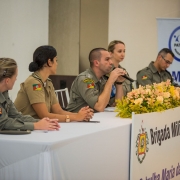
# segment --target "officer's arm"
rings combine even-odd
[[[95,104],[94,107],[95,110],[101,112],[103,112],[108,103],[110,99],[111,90],[112,88],[113,82],[108,79],[108,80],[105,85],[103,92],[99,95],[98,100]]]
[[[106,84],[102,93],[99,95],[98,102],[95,104],[94,109],[101,112],[104,111],[104,110],[108,103],[110,99],[111,89],[112,89],[112,85],[115,81],[119,81],[120,82],[124,81],[124,78],[121,76],[116,72],[111,72],[110,77],[106,83]],[[116,85],[116,94],[115,99],[120,99],[124,96],[123,91],[122,84],[118,84],[120,85]]]
[[[8,115],[6,111],[3,107],[0,107],[1,108],[0,125],[0,129],[11,130],[18,130],[16,129],[25,130],[33,130],[34,128],[34,127],[33,123],[38,121],[30,116],[23,116],[22,114],[18,113],[16,109],[13,110],[10,106],[9,113]]]
[[[59,104],[56,104],[52,105],[51,110],[51,112],[49,112],[45,103],[34,103],[36,104],[32,104],[33,109],[35,110],[39,118],[41,119],[45,117],[47,117],[51,119],[58,119],[59,122],[65,122],[66,120],[66,115],[69,115],[70,120],[73,121],[79,121],[84,120],[86,116],[86,112],[82,113],[73,113],[62,110],[62,109]],[[59,114],[56,114],[57,113]]]
[[[137,87],[138,89],[139,85],[144,86],[153,84],[152,78],[152,74],[147,71],[143,70],[142,70],[138,72],[137,75]]]

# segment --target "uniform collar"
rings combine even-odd
[[[0,91],[0,103],[2,103],[6,101],[6,98],[8,98],[8,91],[6,91],[2,93]]]
[[[49,82],[47,81],[51,81],[51,79],[47,78],[48,79],[44,82],[43,83],[42,78],[39,72],[37,71],[33,73],[32,76],[40,80],[41,80],[41,81],[43,84]]]
[[[154,65],[154,61],[152,61],[149,65],[148,67],[150,68],[153,73],[159,72],[158,71]]]

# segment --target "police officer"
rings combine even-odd
[[[88,107],[83,107],[77,114],[73,113],[63,110],[60,105],[56,97],[54,89],[52,82],[48,77],[52,75],[56,74],[57,64],[58,66],[57,59],[57,53],[55,48],[51,46],[45,45],[47,46],[41,46],[36,49],[33,55],[33,62],[30,63],[29,67],[29,71],[33,72],[25,81],[25,82],[21,84],[21,87],[17,95],[17,97],[14,103],[17,109],[25,115],[29,114],[36,118],[40,118],[44,117],[55,118],[60,122],[81,121],[83,120],[88,121],[92,118],[93,114],[93,110]]]
[[[155,62],[152,61],[149,65],[149,66],[141,70],[137,73],[137,88],[140,85],[144,86],[150,84],[148,85],[155,83],[161,83],[162,81],[166,81],[169,79],[174,86],[179,86],[178,84],[174,82],[172,77],[169,71],[165,70],[173,63],[174,56],[173,52],[169,49],[167,48],[163,48],[158,54]]]
[[[123,95],[123,91],[122,84],[124,80],[124,78],[120,75],[124,75],[125,73],[123,69],[117,68],[111,72],[113,63],[111,59],[110,54],[106,49],[102,48],[94,48],[89,54],[89,56],[90,68],[78,75],[76,79],[74,81],[71,88],[70,95],[70,101],[67,107],[67,110],[74,112],[78,112],[79,109],[84,106],[89,106],[95,110],[100,112],[103,111],[108,104],[110,100],[110,97],[112,86],[115,82],[116,86],[116,95],[115,99],[120,99]],[[109,79],[107,81],[103,77],[104,75],[110,73]]]
[[[126,49],[125,48],[125,43],[119,40],[114,40],[110,42],[108,46],[108,52],[109,50],[111,57],[112,62],[113,60],[113,64],[115,68],[121,68],[125,70],[126,72],[126,69],[121,66],[120,63],[124,60],[125,56]],[[126,96],[128,92],[132,91],[132,82],[126,79],[125,79],[123,83],[122,84],[123,88],[123,92],[124,96]],[[115,86],[113,86],[112,91],[112,93],[111,94],[115,96],[115,93],[114,95],[113,91],[117,91],[115,90]],[[128,73],[125,75],[129,76]]]
[[[25,116],[18,112],[14,105],[10,99],[7,91],[12,89],[16,79],[18,73],[17,64],[13,59],[7,58],[0,58],[0,129],[3,130],[32,130],[36,129],[45,130],[58,130],[60,126],[59,125],[57,121],[57,119],[54,119],[44,118],[39,121],[38,119],[35,119],[29,115]]]

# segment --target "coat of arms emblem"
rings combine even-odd
[[[139,134],[137,135],[136,146],[137,149],[136,154],[137,157],[139,162],[142,163],[144,159],[146,156],[146,154],[149,150],[148,146],[149,142],[148,135],[146,131],[145,131],[146,129],[142,127],[142,126],[141,124],[141,129],[139,130]],[[143,121],[142,122],[143,124]]]

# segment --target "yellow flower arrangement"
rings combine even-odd
[[[165,81],[167,82],[162,82],[157,84],[155,83],[152,85],[141,86],[140,85],[138,89],[135,89],[128,93],[126,97],[125,97],[121,100],[116,100],[116,104],[115,111],[118,112],[117,116],[124,118],[130,118],[132,115],[132,111],[136,114],[140,114],[154,112],[158,112],[173,108],[180,106],[180,88],[172,86],[170,80]]]

